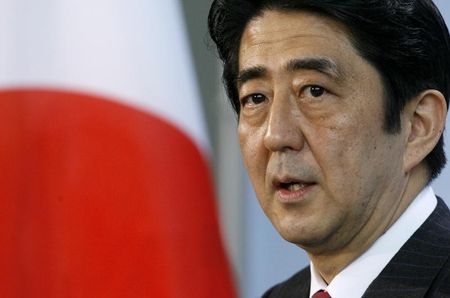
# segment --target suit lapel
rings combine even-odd
[[[285,281],[275,286],[267,291],[261,298],[290,298],[294,297],[299,298],[309,298],[310,286],[310,267],[308,266]]]
[[[367,298],[374,297],[425,297],[433,281],[447,260],[450,253],[450,213],[448,209],[440,198],[438,198],[438,204],[436,208],[430,216],[424,223],[403,246],[375,280],[371,284],[363,296]]]

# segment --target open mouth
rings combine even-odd
[[[282,190],[291,192],[295,192],[303,190],[309,186],[313,185],[314,183],[305,182],[301,181],[288,181],[282,182],[280,181],[276,182],[278,181],[274,182],[274,185],[277,190]]]
[[[280,183],[279,188],[290,191],[298,191],[305,188],[306,187],[311,184],[302,183],[300,182],[289,182],[285,183]]]
[[[315,182],[305,181],[297,179],[291,178],[286,178],[282,179],[273,179],[273,186],[275,190],[276,194],[276,198],[282,203],[287,203],[291,204],[300,202],[304,200],[316,184]]]

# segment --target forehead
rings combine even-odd
[[[334,62],[341,68],[345,68],[344,62],[349,59],[360,58],[350,39],[350,35],[344,25],[325,16],[310,12],[302,11],[288,12],[273,10],[265,10],[263,14],[251,20],[244,30],[240,45],[239,54],[239,68],[264,64],[271,64],[273,68],[287,63],[291,60],[306,57],[324,57]]]

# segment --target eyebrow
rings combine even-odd
[[[309,58],[295,59],[291,60],[287,63],[286,68],[287,70],[292,72],[300,70],[314,70],[324,74],[334,79],[338,79],[342,76],[340,71],[338,67],[334,61],[328,58],[318,57]]]
[[[262,66],[253,66],[255,67],[250,67],[240,71],[237,77],[237,82],[238,86],[241,86],[248,81],[259,78],[264,77],[267,73],[267,69]]]
[[[289,61],[286,65],[286,70],[292,72],[303,70],[314,70],[324,74],[332,78],[332,79],[339,80],[342,76],[341,72],[335,62],[328,58],[318,57],[313,57],[309,58],[305,58],[293,59]],[[255,66],[244,69],[240,71],[237,77],[237,82],[238,86],[242,86],[243,84],[250,80],[261,78],[267,75],[267,69],[263,66]]]

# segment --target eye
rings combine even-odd
[[[262,94],[258,93],[254,93],[256,94],[252,94],[245,97],[241,100],[241,104],[242,106],[249,105],[257,105],[262,103],[266,100],[266,96]]]
[[[323,87],[315,85],[305,86],[305,90],[309,92],[309,94],[313,97],[319,97],[325,94],[326,90]]]

